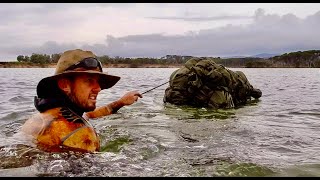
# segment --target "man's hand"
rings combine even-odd
[[[121,104],[126,105],[130,105],[137,101],[139,97],[142,98],[142,96],[139,92],[138,94],[138,91],[132,91],[125,94],[125,95],[118,100]]]
[[[130,105],[137,101],[139,97],[142,98],[142,95],[136,91],[132,91],[125,94],[125,95],[118,100],[111,103],[105,106],[100,107],[95,109],[94,111],[88,112],[85,115],[86,119],[93,118],[97,118],[111,114],[115,113],[122,107],[128,105]]]

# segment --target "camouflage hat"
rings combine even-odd
[[[107,89],[115,85],[120,79],[120,77],[111,75],[106,74],[108,73],[103,73],[101,68],[101,73],[100,71],[92,70],[68,70],[69,67],[78,64],[83,60],[89,58],[96,58],[96,56],[90,51],[84,51],[80,49],[76,49],[74,50],[70,50],[63,53],[58,61],[54,75],[44,78],[38,83],[37,88],[37,94],[39,98],[42,98],[55,97],[60,91],[57,84],[57,79],[58,79],[63,76],[70,75],[74,75],[86,73],[89,74],[98,74],[99,76],[99,80],[100,88],[103,89]]]

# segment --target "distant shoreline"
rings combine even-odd
[[[104,63],[103,68],[180,68],[184,66],[184,64],[133,64],[105,64]],[[0,62],[0,68],[54,68],[56,67],[56,63],[50,64],[40,64],[30,63],[12,62]],[[295,67],[291,66],[281,67],[252,67],[234,66],[226,66],[226,68],[311,68],[309,67]]]
[[[105,68],[178,68],[183,67],[186,62],[193,58],[204,58],[212,60],[216,63],[222,65],[227,68],[320,68],[320,50],[309,50],[305,51],[300,51],[287,53],[280,55],[267,58],[253,57],[226,58],[214,57],[195,57],[191,56],[171,55],[167,55],[163,57],[159,58],[142,57],[138,58],[126,58],[117,56],[113,58],[106,55],[101,56],[97,57]],[[44,54],[39,54],[33,53],[30,57],[21,55],[17,56],[17,61],[5,62],[0,62],[0,68],[55,68],[61,54],[54,54],[50,55]]]
[[[131,64],[105,64],[104,63],[103,68],[179,68],[183,66],[183,64],[144,64],[138,65],[140,64],[135,64],[134,66]],[[0,68],[54,68],[56,67],[56,63],[50,64],[38,64],[30,63],[12,62],[0,62]]]

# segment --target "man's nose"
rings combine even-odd
[[[94,92],[97,93],[101,91],[101,88],[99,83],[95,83],[95,85],[93,89]]]

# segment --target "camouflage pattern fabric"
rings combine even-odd
[[[215,63],[213,59],[207,58],[192,58],[186,62],[184,66],[176,70],[171,74],[169,87],[165,91],[163,101],[178,105],[189,105],[199,107],[226,108],[232,108],[236,106],[246,104],[252,97],[257,98],[261,97],[262,93],[259,89],[255,89],[249,82],[244,73],[240,71],[233,71],[226,68],[222,65]]]

